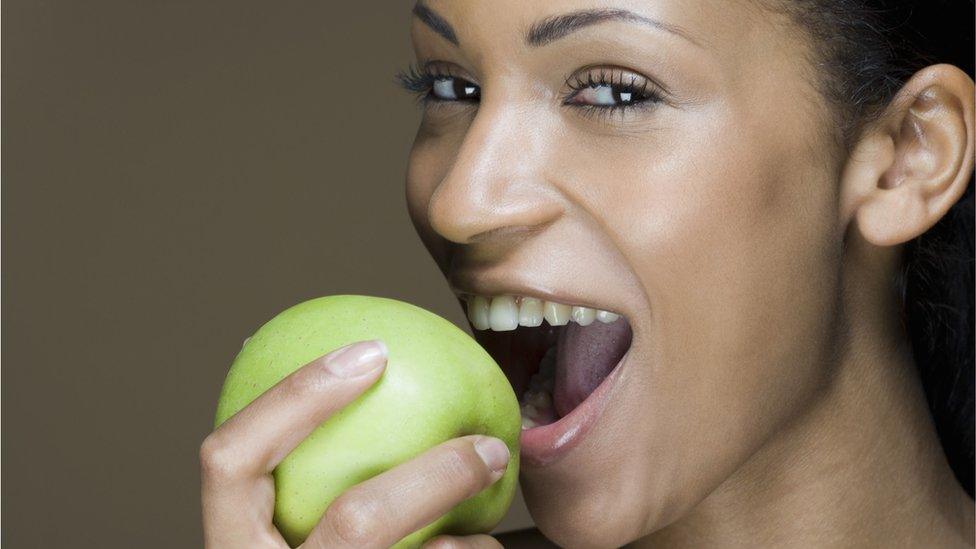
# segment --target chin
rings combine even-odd
[[[541,486],[545,481],[523,481],[523,492],[527,506],[539,531],[550,540],[562,547],[591,548],[621,547],[642,537],[648,533],[648,519],[645,508],[647,498],[635,498],[619,492],[614,485],[605,486],[591,485],[584,489],[573,487]]]
[[[599,423],[593,430],[594,438],[584,443],[559,463],[540,468],[527,468],[520,476],[522,491],[528,509],[536,526],[544,536],[563,547],[619,547],[635,541],[673,524],[692,510],[707,493],[709,483],[684,481],[679,465],[655,455],[655,447],[640,445],[622,449],[611,432],[602,431]],[[631,451],[640,446],[646,451]],[[627,410],[619,410],[621,417]]]

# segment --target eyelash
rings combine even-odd
[[[631,109],[646,109],[664,101],[664,95],[657,85],[645,78],[619,68],[608,68],[602,67],[578,71],[565,81],[569,90],[563,97],[563,105],[573,107],[588,115],[600,115],[611,116],[616,113],[622,114]],[[433,87],[437,81],[453,79],[467,80],[454,74],[447,67],[411,66],[395,75],[398,83],[407,91],[416,95],[419,103],[448,103],[457,102],[474,103],[479,99],[444,99],[434,96]],[[636,98],[629,104],[603,105],[572,103],[572,99],[588,88],[595,88],[609,86],[615,94],[628,93]]]
[[[433,93],[433,87],[437,81],[452,79],[467,80],[462,77],[455,75],[449,68],[411,65],[405,70],[401,71],[396,75],[396,79],[400,86],[409,92],[416,95],[419,102],[423,103],[432,102],[446,103],[455,102],[476,102],[469,99],[460,99],[454,100],[438,98]]]
[[[577,108],[587,115],[593,114],[611,116],[616,113],[622,114],[631,109],[643,110],[664,102],[664,96],[657,86],[646,78],[615,67],[598,67],[576,72],[565,82],[570,91],[564,95],[563,104]],[[579,94],[588,88],[596,89],[600,87],[610,87],[614,94],[629,93],[636,98],[631,103],[612,105],[575,104],[570,101]]]

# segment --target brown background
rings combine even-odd
[[[462,314],[407,221],[402,176],[419,112],[410,98],[393,85],[393,74],[412,60],[408,33],[410,2],[308,2],[304,3],[8,0],[2,4],[3,119],[2,280],[3,541],[10,547],[191,547],[200,545],[197,449],[210,427],[222,378],[244,338],[281,309],[314,296],[341,293],[385,295],[410,301],[462,322]],[[505,528],[526,524],[524,510],[517,505]]]

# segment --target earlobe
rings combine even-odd
[[[878,246],[893,246],[912,240],[936,224],[963,194],[971,179],[974,161],[974,85],[972,79],[958,68],[948,65],[933,65],[915,74],[892,101],[877,124],[863,136],[852,152],[842,178],[844,204],[866,240]]]

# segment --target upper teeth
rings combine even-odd
[[[542,325],[543,319],[553,326],[565,325],[571,320],[583,326],[587,326],[596,320],[606,323],[612,323],[620,317],[617,313],[580,306],[572,306],[550,301],[545,301],[534,298],[503,295],[490,298],[483,296],[473,296],[467,300],[467,315],[473,327],[477,330],[511,331],[519,326],[534,327]]]
[[[596,311],[593,309],[585,307],[574,306],[572,309],[571,316],[572,320],[583,326],[586,326],[592,323],[595,319],[596,315]]]

